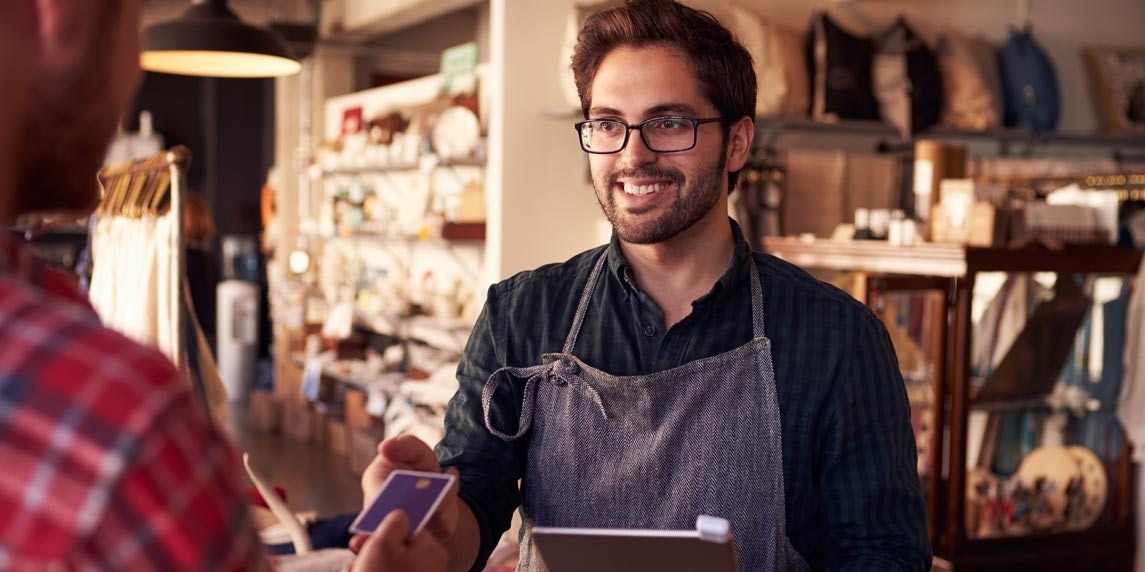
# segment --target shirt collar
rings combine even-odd
[[[76,287],[74,278],[48,266],[38,259],[31,248],[21,241],[12,237],[4,230],[0,228],[0,279],[13,279],[17,282],[25,284],[56,297],[80,304],[90,309],[90,302]]]
[[[738,223],[729,217],[734,243],[734,252],[728,268],[713,286],[712,290],[692,303],[694,308],[704,304],[722,301],[747,275],[752,257],[750,248]],[[622,284],[626,296],[638,291],[631,277],[630,267],[623,254],[615,231],[613,231],[607,251],[607,264],[614,277]]]

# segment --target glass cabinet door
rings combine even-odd
[[[975,276],[971,313],[969,412],[967,422],[965,529],[967,539],[983,539],[1085,531],[1101,523],[1112,524],[1112,508],[1130,500],[1118,498],[1120,482],[1124,482],[1124,437],[1116,417],[1116,405],[1122,379],[1122,356],[1130,285],[1127,276],[1046,272],[1030,273],[983,272]]]

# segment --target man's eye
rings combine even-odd
[[[652,121],[651,126],[655,129],[669,131],[683,129],[687,122],[677,118],[662,118]]]
[[[611,133],[619,131],[624,128],[620,122],[608,120],[602,120],[597,122],[596,129],[604,133]]]

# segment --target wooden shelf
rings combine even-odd
[[[896,128],[882,121],[866,120],[842,120],[834,122],[815,121],[808,118],[758,118],[756,123],[759,143],[762,147],[835,148],[866,149],[876,152],[904,152],[912,150],[915,142],[921,140],[972,143],[996,143],[999,155],[1009,155],[1011,151],[1069,147],[1074,148],[1100,148],[1115,152],[1145,153],[1145,136],[1128,134],[1081,133],[1060,132],[1036,133],[1020,128],[998,128],[982,131],[961,130],[942,126],[937,126],[905,138]]]
[[[371,315],[356,312],[354,320],[356,325],[376,333],[397,338],[403,338],[420,341],[432,347],[461,354],[474,325],[457,320],[442,320],[426,316],[416,316],[407,318]]]
[[[894,246],[882,241],[854,241],[850,242],[821,239],[806,241],[798,238],[782,237],[769,237],[764,239],[765,251],[789,262],[805,268],[859,271],[871,273],[955,277],[964,275],[966,271],[966,251],[962,246],[930,243],[909,246]]]
[[[485,167],[486,161],[472,158],[441,159],[429,167],[419,162],[411,163],[378,164],[354,166],[346,166],[318,169],[319,177],[334,176],[351,176],[367,174],[381,174],[416,171],[426,168],[479,167]]]
[[[881,241],[837,241],[818,239],[810,241],[787,237],[770,237],[763,240],[767,252],[801,267],[843,271],[847,270],[881,274],[938,276],[950,278],[965,276],[970,268],[976,271],[1037,272],[1051,270],[1063,272],[1135,274],[1143,253],[1110,245],[1090,244],[1069,245],[1058,251],[1035,245],[1019,249],[965,247],[951,244],[926,243],[910,246],[893,246]]]

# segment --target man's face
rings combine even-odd
[[[110,140],[135,91],[139,76],[139,0],[35,0],[40,19],[41,62],[31,81],[32,100],[23,118],[18,149],[17,213],[45,211],[84,211],[93,207],[99,198],[95,174],[102,163]]]
[[[669,240],[713,213],[727,185],[725,144],[720,122],[700,124],[694,149],[679,152],[657,153],[647,149],[638,131],[630,132],[627,147],[615,154],[590,154],[590,165],[598,201],[620,239],[633,244],[653,244]],[[668,48],[656,46],[643,48],[617,48],[602,59],[592,83],[589,119],[617,119],[633,125],[649,118],[670,115],[704,118],[718,117],[719,113],[711,102],[701,94],[697,80],[684,58]]]

